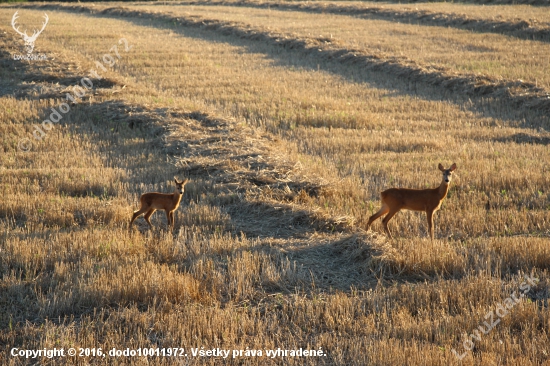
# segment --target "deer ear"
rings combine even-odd
[[[438,166],[439,170],[444,171],[445,170],[442,164],[440,162]]]
[[[450,171],[452,171],[456,170],[457,166],[456,167],[456,163],[453,163],[451,167],[450,166]]]
[[[179,184],[177,178],[178,177],[174,177],[174,180],[176,184]]]
[[[186,186],[184,185],[187,184],[189,181],[189,179],[185,179],[182,183],[182,185]]]

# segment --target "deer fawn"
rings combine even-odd
[[[175,177],[176,188],[173,194],[167,194],[155,192],[147,193],[141,195],[140,200],[141,205],[140,209],[134,212],[129,227],[129,232],[135,219],[140,215],[145,213],[144,217],[151,229],[153,228],[149,218],[157,210],[165,210],[168,222],[168,226],[174,227],[174,212],[179,206],[184,190],[185,183],[188,183],[188,178],[179,183]]]
[[[443,173],[443,178],[439,187],[432,189],[420,189],[392,188],[381,192],[381,196],[382,206],[380,210],[370,217],[367,226],[367,230],[369,230],[371,223],[383,215],[387,214],[382,220],[385,231],[390,239],[393,239],[388,227],[388,223],[396,213],[403,209],[426,212],[429,231],[432,241],[434,237],[433,220],[433,215],[440,207],[443,200],[447,195],[452,176],[453,171],[457,168],[454,162],[449,169],[445,169],[440,163],[438,167]]]

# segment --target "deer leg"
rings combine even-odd
[[[371,224],[377,219],[383,215],[389,212],[389,207],[384,203],[381,208],[380,210],[370,217],[366,227],[367,231],[369,230]]]
[[[152,208],[148,210],[144,217],[146,221],[149,225],[151,230],[153,229],[153,227],[150,221],[150,218],[152,214],[157,210]]]
[[[434,211],[426,211],[427,214],[428,230],[432,241],[434,238],[434,232],[433,221],[433,217]]]
[[[135,211],[132,217],[131,221],[129,225],[129,230],[131,230],[131,227],[135,219],[148,210],[142,206],[138,211]]]
[[[173,212],[166,210],[167,223],[167,227],[170,228],[172,226],[173,229]]]
[[[170,213],[171,221],[171,225],[173,229],[175,225],[175,211],[171,211]]]
[[[391,219],[399,210],[394,210],[396,211],[391,211],[383,218],[382,222],[386,233],[390,239],[394,239],[393,238],[390,231],[388,227],[388,223]]]

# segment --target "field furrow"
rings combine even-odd
[[[279,47],[300,51],[319,59],[334,60],[350,67],[367,68],[374,72],[382,72],[412,83],[422,83],[443,88],[452,92],[474,96],[498,99],[513,103],[515,107],[541,111],[544,115],[550,108],[550,99],[546,81],[543,76],[539,79],[529,74],[517,74],[516,67],[514,75],[527,79],[508,80],[488,74],[472,74],[459,72],[455,69],[430,63],[422,63],[404,56],[395,56],[396,52],[369,53],[367,48],[357,48],[347,47],[347,42],[327,36],[312,37],[301,34],[282,33],[253,24],[224,20],[228,18],[242,18],[243,14],[227,15],[222,10],[221,19],[187,16],[183,13],[174,15],[148,11],[133,10],[129,8],[108,8],[100,11],[102,15],[108,15],[130,17],[149,17],[177,23],[187,27],[199,27],[216,31],[225,35],[248,39],[259,42],[267,42]],[[63,6],[64,10],[95,13],[98,9],[79,6]],[[44,9],[60,7],[47,5],[31,7]],[[257,22],[265,24],[260,13]],[[545,72],[544,66],[539,70],[542,76]],[[327,26],[323,24],[325,31]],[[287,14],[282,12],[283,17]]]
[[[379,19],[414,24],[442,27],[450,27],[483,33],[493,33],[502,34],[523,39],[550,42],[550,33],[548,13],[541,10],[537,11],[529,7],[516,7],[508,9],[501,7],[486,8],[478,6],[465,7],[465,6],[444,7],[445,12],[439,12],[433,11],[433,5],[423,7],[418,5],[413,7],[388,5],[382,6],[366,6],[362,4],[330,3],[317,1],[313,2],[215,1],[190,1],[178,3],[178,5],[219,6],[232,6],[274,10],[282,10],[308,12],[326,14],[350,15],[367,19]],[[506,14],[507,19],[503,19],[502,14]]]

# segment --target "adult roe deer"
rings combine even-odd
[[[141,205],[140,209],[134,212],[129,227],[129,232],[135,219],[142,214],[145,213],[144,218],[152,230],[153,228],[149,218],[157,210],[165,210],[168,222],[168,226],[172,226],[172,231],[174,227],[174,212],[179,206],[184,191],[184,187],[188,182],[188,178],[181,182],[178,182],[177,178],[173,178],[176,184],[175,192],[171,194],[167,194],[155,192],[146,193],[140,196],[140,201]]]
[[[434,237],[433,220],[433,215],[440,207],[443,200],[447,195],[453,172],[457,168],[454,162],[449,169],[445,169],[440,162],[438,167],[443,173],[443,178],[439,187],[432,189],[420,189],[392,188],[381,192],[381,196],[382,206],[380,210],[370,217],[367,226],[367,230],[369,230],[371,223],[386,213],[388,214],[382,220],[385,231],[390,239],[393,239],[388,227],[388,223],[396,213],[403,209],[426,212],[429,231],[432,241]]]

